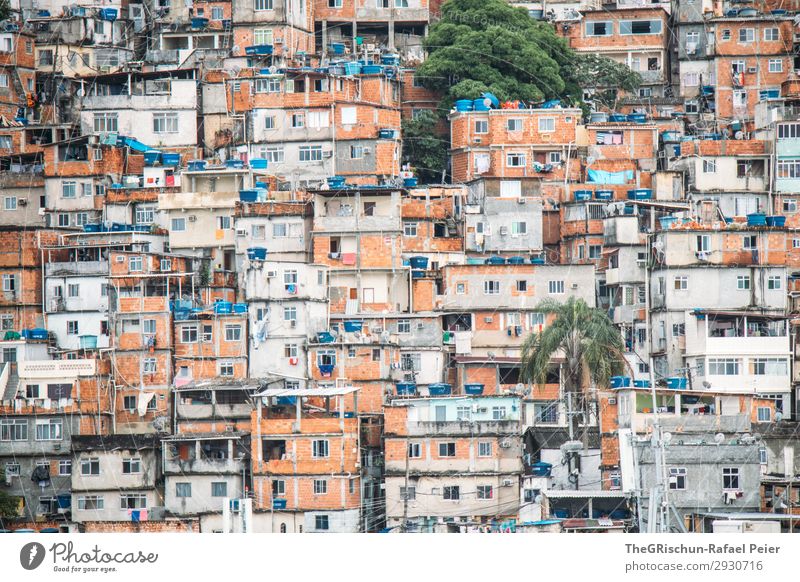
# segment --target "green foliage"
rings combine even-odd
[[[18,499],[9,495],[3,491],[0,491],[0,520],[17,517],[19,505]],[[5,472],[4,468],[0,467],[0,481],[5,482]]]
[[[522,100],[536,102],[546,99],[571,96],[576,99],[580,96],[576,85],[565,74],[565,68],[575,56],[564,38],[558,37],[550,24],[532,19],[524,8],[513,7],[503,0],[448,0],[443,4],[441,20],[432,26],[424,44],[429,56],[418,70],[418,76],[426,87],[445,94],[441,107],[447,112],[455,99],[465,98],[476,99],[483,92],[492,92],[501,100]]]
[[[532,334],[523,342],[521,371],[524,381],[535,383],[544,383],[552,356],[562,354],[566,361],[566,376],[564,380],[566,390],[576,392],[581,391],[584,378],[590,379],[600,386],[606,386],[611,376],[622,373],[626,366],[623,355],[624,346],[620,332],[603,310],[589,307],[582,299],[570,298],[564,303],[545,299],[536,309],[548,315],[555,315],[554,321],[545,327],[542,332]]]
[[[11,12],[10,0],[0,0],[0,21],[6,20],[11,16],[12,10]]]
[[[582,54],[577,56],[565,69],[566,74],[578,85],[586,89],[592,89],[596,91],[594,100],[611,109],[615,107],[618,94],[617,88],[629,93],[636,91],[642,82],[641,75],[631,69],[625,64],[597,54]]]
[[[443,171],[447,166],[448,154],[448,141],[436,132],[436,124],[440,121],[436,114],[429,111],[425,111],[412,119],[404,120],[402,125],[403,137],[403,163],[408,164],[414,168],[415,174],[421,183],[441,183]]]

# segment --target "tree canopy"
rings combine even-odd
[[[404,120],[402,125],[403,135],[403,163],[412,166],[418,179],[423,183],[439,183],[442,179],[443,170],[447,167],[448,149],[447,139],[436,132],[435,128],[440,119],[436,114],[430,111],[424,111],[411,119]]]
[[[545,381],[552,357],[558,353],[562,354],[566,361],[564,384],[567,391],[578,392],[582,390],[584,377],[600,385],[607,385],[611,376],[622,373],[626,365],[624,361],[624,346],[620,332],[603,310],[590,307],[585,301],[572,297],[563,303],[545,299],[536,310],[556,317],[539,333],[530,334],[523,343],[521,371],[524,381],[541,384]]]

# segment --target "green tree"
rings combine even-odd
[[[0,528],[2,528],[5,520],[17,517],[18,513],[19,502],[17,498],[9,495],[5,492],[0,490]],[[0,466],[0,482],[5,482],[5,469]]]
[[[552,357],[560,354],[565,360],[563,383],[565,392],[575,395],[583,395],[587,379],[601,386],[607,385],[612,375],[620,374],[625,369],[624,346],[620,332],[604,311],[589,306],[585,301],[573,297],[562,303],[551,300],[542,301],[537,307],[537,311],[554,317],[553,321],[540,332],[529,335],[525,340],[522,347],[521,375],[524,381],[537,384],[545,382]],[[584,401],[584,414],[588,418],[588,399],[579,397],[575,400]],[[574,415],[569,418],[572,433],[576,432],[576,419]],[[584,443],[587,435],[584,430]]]
[[[10,17],[12,13],[10,4],[10,0],[0,0],[0,21],[6,20]]]
[[[491,92],[502,100],[517,99],[534,102],[552,98],[580,98],[578,87],[565,74],[565,70],[574,56],[565,39],[559,37],[549,23],[532,19],[525,9],[511,6],[504,0],[448,0],[443,4],[441,19],[431,27],[430,32],[424,43],[428,56],[416,73],[425,86],[444,95],[442,107],[447,112],[455,99],[476,99],[483,92]]]
[[[576,84],[585,89],[590,89],[595,91],[594,101],[610,109],[615,109],[620,90],[631,93],[637,90],[643,81],[640,74],[632,70],[625,64],[597,54],[580,54],[565,68],[565,72]]]
[[[437,133],[436,126],[440,119],[436,114],[430,111],[425,111],[411,119],[404,120],[402,124],[403,138],[403,163],[413,167],[416,175],[421,183],[440,183],[447,165],[448,157],[448,143],[446,138]]]

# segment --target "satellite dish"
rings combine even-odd
[[[709,389],[712,387],[711,383],[706,380],[705,379],[702,383],[703,387],[707,389]]]
[[[672,441],[673,436],[671,432],[665,432],[662,437],[663,439],[664,444],[668,444]]]
[[[714,442],[717,444],[721,444],[725,439],[725,435],[722,433],[716,433],[714,437]]]

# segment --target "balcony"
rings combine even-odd
[[[423,422],[409,422],[407,427],[409,436],[425,436],[434,437],[438,436],[503,435],[518,435],[521,428],[520,421],[466,421],[442,422],[427,421]]]

